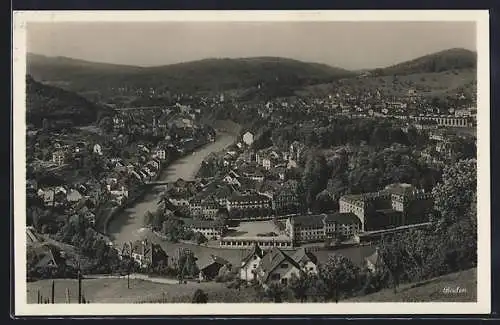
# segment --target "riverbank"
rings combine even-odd
[[[157,209],[159,192],[161,185],[157,186],[145,187],[145,193],[139,198],[129,203],[120,210],[117,210],[112,216],[108,217],[106,229],[106,233],[114,243],[119,245],[125,242],[133,241],[141,238],[142,218],[147,211],[153,212]],[[179,157],[163,168],[158,180],[164,182],[174,182],[180,178],[187,180],[193,180],[203,161],[209,154],[223,150],[234,143],[236,139],[236,135],[227,133],[219,133],[214,142],[211,142]]]

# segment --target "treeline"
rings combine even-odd
[[[62,126],[66,127],[70,126],[91,124],[96,121],[100,111],[104,111],[107,109],[97,105],[74,93],[55,87],[42,84],[34,80],[29,75],[26,77],[27,123],[46,128]]]
[[[428,137],[420,133],[414,128],[410,128],[407,133],[403,132],[401,126],[391,121],[378,120],[374,119],[352,119],[339,117],[331,120],[326,119],[317,122],[315,127],[306,127],[301,128],[297,123],[280,128],[276,128],[272,130],[272,142],[279,147],[287,148],[294,141],[298,141],[304,143],[310,147],[328,148],[347,144],[358,145],[363,143],[378,147],[382,146],[386,146],[396,143],[413,146],[422,146],[428,142]]]
[[[304,154],[305,166],[299,183],[298,192],[300,203],[316,212],[323,212],[336,209],[338,199],[344,194],[355,194],[379,191],[389,184],[396,183],[408,183],[430,192],[441,178],[441,171],[428,165],[420,160],[411,148],[403,145],[394,145],[381,150],[370,146],[363,146],[356,148],[338,150],[335,155],[327,159],[321,151],[311,150]]]

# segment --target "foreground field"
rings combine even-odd
[[[249,302],[253,293],[253,289],[242,289],[241,291],[226,288],[226,284],[211,282],[203,283],[189,282],[186,284],[167,284],[155,283],[144,280],[130,279],[130,289],[127,288],[127,279],[84,279],[82,283],[82,291],[85,299],[91,303],[109,303],[174,302],[191,302],[194,293],[198,288],[207,293],[210,302]],[[66,291],[68,288],[70,295],[70,303],[77,303],[77,280],[69,279],[55,279],[55,288],[54,293],[55,299],[55,303],[66,303]],[[37,303],[38,290],[44,298],[49,298],[51,293],[52,280],[41,280],[27,284],[27,297],[28,303]]]
[[[430,301],[437,302],[473,302],[477,301],[477,272],[476,268],[451,274],[418,283],[404,285],[399,287],[396,295],[392,289],[386,289],[369,295],[357,297],[352,299],[346,300],[346,302],[426,302]]]
[[[127,287],[127,279],[83,279],[82,290],[85,299],[91,303],[190,303],[196,289],[201,289],[207,294],[209,302],[233,303],[243,302],[259,302],[256,293],[253,288],[231,289],[227,288],[225,283],[208,282],[204,283],[189,282],[185,284],[166,284],[134,279],[130,279],[130,289]],[[477,277],[476,268],[451,274],[418,283],[406,284],[399,287],[396,294],[392,289],[387,289],[369,295],[356,297],[342,302],[473,302],[477,301]],[[66,303],[66,290],[70,292],[70,303],[77,303],[77,280],[63,279],[56,279],[55,284],[55,303]],[[52,280],[41,280],[27,284],[27,303],[36,303],[38,292],[45,298],[50,298]]]

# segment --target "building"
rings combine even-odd
[[[235,248],[239,249],[244,248],[251,248],[253,245],[257,245],[263,248],[279,247],[283,249],[292,249],[294,245],[292,240],[288,237],[283,236],[275,237],[262,237],[258,236],[252,237],[243,237],[245,236],[237,237],[232,237],[228,236],[220,238],[220,246],[224,248]]]
[[[254,142],[254,137],[253,133],[249,132],[246,132],[243,136],[242,138],[244,143],[248,146],[251,146]]]
[[[313,215],[290,216],[287,220],[285,226],[285,231],[292,240],[297,243],[316,242],[328,239],[340,240],[340,241],[352,238],[360,232],[360,228],[361,223],[358,217],[352,213],[348,212],[346,213],[340,213]]]
[[[203,200],[200,195],[197,196],[189,201],[189,205],[190,213],[192,217],[201,217],[211,219],[215,218],[216,215],[220,208],[225,207],[225,206],[221,205],[216,197],[212,196],[209,196]]]
[[[216,221],[212,220],[202,220],[193,219],[189,220],[186,220],[184,224],[186,230],[190,230],[196,233],[197,232],[202,234],[208,239],[214,239],[212,238],[220,239],[221,235],[221,231],[220,227]]]
[[[304,215],[302,216],[297,216],[289,217],[286,222],[285,230],[289,237],[293,239],[295,243],[296,242],[310,242],[321,241],[325,239],[325,232],[323,220],[325,217],[325,215]]]
[[[271,198],[267,196],[259,194],[254,194],[244,195],[234,194],[227,202],[227,208],[229,212],[233,209],[238,209],[242,210],[249,209],[271,209]]]
[[[432,195],[417,189],[409,184],[398,184],[388,185],[384,190],[371,193],[365,193],[357,195],[347,195],[340,198],[339,203],[339,210],[342,214],[350,212],[356,215],[361,221],[361,231],[370,231],[390,228],[405,225],[422,223],[428,221],[428,214],[434,209],[433,199]]]
[[[293,275],[298,277],[302,273],[300,265],[294,260],[277,247],[273,247],[262,259],[257,269],[257,278],[259,282],[265,288],[269,287],[270,284],[275,283],[279,283],[286,286]]]
[[[257,269],[259,265],[261,260],[265,254],[258,244],[252,244],[252,249],[248,253],[242,260],[240,270],[240,279],[247,281],[257,280]]]
[[[199,270],[200,270],[199,275],[199,281],[206,281],[213,280],[218,274],[221,268],[225,266],[230,264],[228,261],[218,256],[210,254],[206,259],[202,256],[197,259],[196,263]]]
[[[361,223],[359,218],[355,214],[351,213],[342,213],[338,213],[328,214],[323,220],[325,227],[325,237],[328,239],[334,239],[339,240],[352,238],[358,234],[361,230]]]
[[[127,257],[131,258],[136,261],[141,268],[153,267],[157,265],[161,262],[167,267],[168,261],[168,256],[161,246],[153,243],[147,240],[138,240],[134,242],[125,243],[122,248],[121,253],[121,257]]]
[[[249,190],[247,194],[234,193],[227,201],[227,209],[230,219],[236,220],[263,220],[271,218],[272,210],[272,198],[266,195],[253,193],[254,192]]]
[[[155,153],[156,157],[162,160],[165,160],[167,156],[166,150],[162,148],[158,148]]]
[[[59,166],[63,165],[65,162],[65,152],[61,150],[56,150],[58,151],[53,152],[52,157],[52,162],[56,163]]]
[[[308,273],[314,275],[318,274],[318,261],[317,257],[306,249],[304,248],[299,248],[296,252],[296,253],[291,256],[294,261],[299,265],[301,270],[305,273]]]
[[[376,248],[376,251],[371,255],[365,258],[365,262],[367,267],[370,272],[375,272],[382,266],[378,248]]]
[[[438,125],[446,127],[473,127],[475,124],[473,119],[469,117],[456,117],[454,114],[449,116],[414,116],[410,117],[411,120],[418,121],[424,121],[422,120],[431,121],[435,121]]]
[[[103,154],[101,145],[99,144],[95,144],[93,147],[93,152],[96,154],[101,155]]]
[[[298,212],[300,207],[299,201],[297,193],[298,182],[295,180],[289,180],[282,184],[280,191],[273,196],[274,207],[276,215],[281,215],[294,214]]]

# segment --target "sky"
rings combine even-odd
[[[310,62],[322,63],[346,69],[369,69],[387,66],[449,48],[463,48],[476,51],[476,30],[474,22],[338,22],[132,22],[77,22],[30,22],[27,26],[27,48],[28,52],[52,56],[63,56],[91,61],[144,66],[164,65],[208,58],[235,58],[261,56],[279,56]]]

